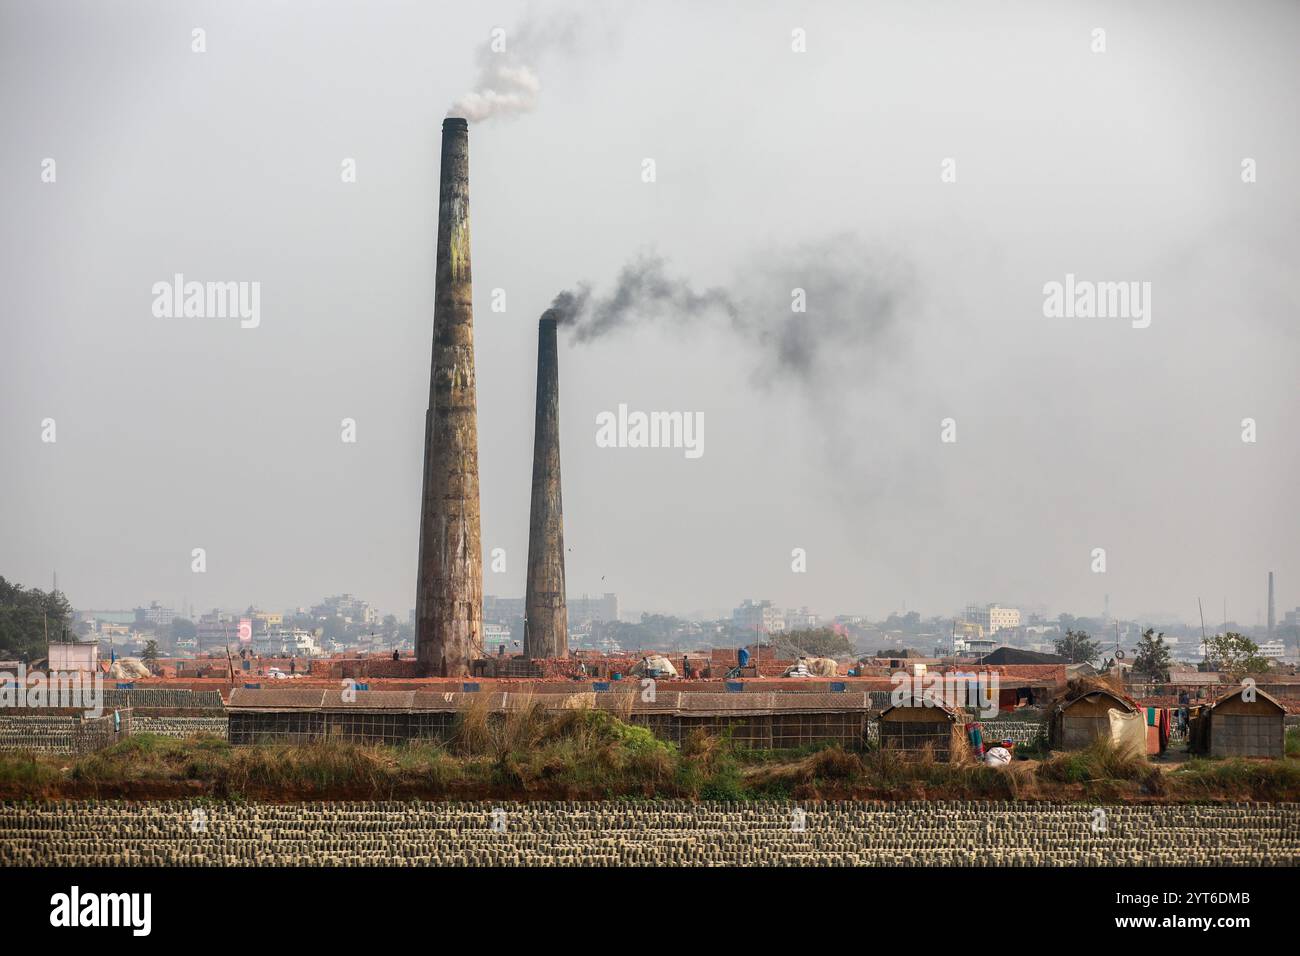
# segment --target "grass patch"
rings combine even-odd
[[[1051,753],[1046,735],[1041,733],[1026,743],[1016,744],[1012,752],[1014,759],[1021,760],[1031,759],[1036,760],[1044,760],[1049,758]]]
[[[609,797],[632,794],[651,795],[672,787],[679,755],[677,748],[656,738],[647,729],[626,724],[610,713],[589,709],[574,709],[543,717],[536,738],[532,732],[510,739],[510,746],[498,761],[497,768],[503,782],[526,789],[557,788],[578,793],[595,793]]]
[[[1045,780],[1067,783],[1084,783],[1103,780],[1126,781],[1142,781],[1154,770],[1144,754],[1132,749],[1117,748],[1107,739],[1099,738],[1082,750],[1060,753],[1047,759],[1039,767],[1038,773]]]
[[[737,749],[728,733],[710,737],[696,731],[678,748],[602,709],[550,711],[528,701],[504,716],[475,707],[461,716],[448,742],[414,741],[395,747],[324,741],[299,745],[270,742],[235,748],[219,737],[173,738],[139,733],[100,752],[77,757],[43,754],[0,753],[0,787],[4,798],[115,796],[142,799],[203,796],[222,799],[381,799],[398,798],[512,799],[533,795],[556,799],[633,799],[679,797],[729,802],[778,799],[1070,799],[1127,800],[1294,800],[1300,797],[1300,760],[1196,760],[1167,772],[1141,754],[1118,751],[1104,740],[1078,752],[1045,754],[1046,759],[992,767],[967,759],[947,763],[928,753],[904,756],[893,750],[850,750],[836,744],[817,744],[783,752]]]
[[[1294,799],[1300,790],[1300,761],[1290,758],[1279,760],[1251,760],[1240,758],[1211,760],[1196,758],[1169,774],[1171,784],[1179,796],[1194,799],[1240,799],[1244,797],[1261,800]]]
[[[0,784],[25,792],[41,793],[60,778],[59,769],[51,763],[49,759],[35,753],[19,752],[0,753]]]

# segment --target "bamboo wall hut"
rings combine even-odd
[[[917,756],[928,749],[936,760],[947,762],[967,752],[964,713],[935,700],[914,697],[885,708],[878,717],[880,748]]]
[[[1118,745],[1129,742],[1144,754],[1146,749],[1146,730],[1141,710],[1130,700],[1096,681],[1073,681],[1070,690],[1053,705],[1049,718],[1048,736],[1050,746],[1057,749],[1070,750],[1084,749],[1100,738],[1107,739]]]
[[[1244,686],[1202,708],[1192,720],[1189,729],[1189,747],[1194,752],[1217,757],[1256,757],[1279,758],[1284,755],[1285,707],[1270,694],[1253,687],[1253,700],[1247,700]]]

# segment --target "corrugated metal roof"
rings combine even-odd
[[[679,709],[682,714],[812,713],[865,711],[869,706],[867,695],[863,692],[781,694],[777,692],[763,693],[717,694],[683,694]]]
[[[323,695],[322,706],[332,709],[351,709],[407,711],[411,710],[415,691],[354,690],[349,692],[341,690],[326,690]]]
[[[319,688],[282,689],[278,688],[254,689],[237,687],[232,689],[228,704],[229,708],[270,708],[293,709],[320,708],[326,691]]]
[[[892,703],[881,711],[880,717],[898,707],[909,708],[915,708],[938,709],[942,711],[954,720],[964,716],[961,711],[950,706],[944,702],[936,695],[926,694],[903,699],[899,704]]]
[[[431,712],[449,712],[458,709],[455,702],[457,697],[466,696],[458,692],[412,691],[411,710]]]

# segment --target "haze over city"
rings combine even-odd
[[[721,615],[750,595],[831,614],[952,613],[975,601],[1094,614],[1196,620],[1197,602],[1253,625],[1264,612],[1266,571],[1277,572],[1279,608],[1299,605],[1295,290],[1297,191],[1288,167],[1300,143],[1291,115],[1299,11],[1289,4],[1257,5],[1249,18],[1216,4],[1105,5],[1066,15],[1021,2],[990,10],[947,5],[943,31],[910,4],[823,4],[799,13],[810,53],[792,57],[788,10],[627,4],[579,17],[550,4],[529,63],[541,82],[530,112],[471,121],[474,288],[484,591],[522,595],[527,544],[537,318],[560,292],[588,284],[599,302],[632,263],[658,262],[661,277],[707,302],[675,294],[595,337],[560,331],[560,414],[569,594],[618,592],[624,608]],[[1,572],[30,586],[58,585],[78,607],[304,605],[347,590],[401,616],[414,604],[442,113],[472,88],[491,29],[538,22],[523,3],[467,7],[379,4],[362,19],[342,9],[161,4],[129,30],[99,3],[0,7],[0,151],[6,348],[0,350]],[[154,284],[174,277],[260,283],[260,322],[155,316]],[[596,417],[620,407],[703,414],[705,451],[597,447]],[[1045,318],[1044,285],[1067,279],[1150,283],[1148,327],[1120,318]],[[1110,38],[1102,57],[1080,42],[1097,20]],[[203,57],[187,46],[195,24],[207,30]],[[41,182],[42,159],[57,161],[57,182]],[[805,549],[807,572],[792,572],[792,549]],[[791,311],[793,289],[806,290],[807,312]],[[1093,548],[1106,549],[1106,573],[1093,572]],[[193,548],[205,549],[206,572],[191,571]],[[355,421],[355,443],[340,440],[343,419]]]

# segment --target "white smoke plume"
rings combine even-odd
[[[481,122],[493,117],[525,114],[532,111],[538,104],[542,86],[536,65],[551,51],[572,49],[576,37],[577,21],[573,16],[552,16],[544,20],[528,19],[514,28],[494,28],[478,54],[479,72],[473,89],[456,101],[447,112],[449,116],[462,117],[472,122]]]
[[[473,122],[480,122],[496,115],[527,113],[536,107],[540,91],[540,80],[528,65],[513,65],[503,62],[486,64],[475,89],[465,95],[452,106],[448,115],[462,117]],[[492,54],[498,58],[502,54]]]

